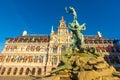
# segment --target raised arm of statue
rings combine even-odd
[[[70,6],[68,11],[67,7],[65,7],[66,14],[67,13],[72,13],[75,21],[77,18],[77,14],[74,8]]]
[[[68,13],[70,12],[68,10],[66,6],[65,8],[65,12]]]
[[[86,24],[85,23],[80,26],[81,28],[81,30],[86,30]]]

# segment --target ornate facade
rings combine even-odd
[[[22,36],[20,36],[12,38],[7,38],[3,50],[1,55],[0,53],[0,75],[2,76],[6,75],[7,76],[13,76],[22,75],[20,76],[29,75],[43,75],[52,70],[56,68],[60,61],[62,52],[67,51],[65,50],[71,46],[71,39],[72,33],[70,32],[69,31],[66,25],[66,23],[63,17],[62,18],[59,23],[59,25],[56,32],[55,33],[52,27],[51,34],[49,35],[43,35],[31,34],[27,34],[27,31],[24,31]],[[113,62],[109,60],[109,54],[119,53],[120,51],[118,43],[118,40],[113,40],[106,38],[102,37],[99,32],[99,34],[98,35],[90,36],[91,35],[84,36],[85,38],[85,43],[84,48],[86,49],[91,48],[91,47],[95,49],[96,53],[102,53],[103,56],[107,56],[105,57],[109,63]],[[119,56],[116,56],[118,60],[116,61],[120,61]]]

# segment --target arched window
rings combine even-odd
[[[9,62],[11,58],[11,56],[9,56],[8,61]]]
[[[38,73],[37,71],[38,75],[41,75],[42,69],[40,68],[38,68]]]
[[[15,61],[14,60],[14,56],[11,56],[11,62]]]
[[[36,62],[38,61],[38,56],[33,55],[35,56],[33,58],[35,63]]]
[[[57,58],[58,57],[54,56],[52,58],[52,64],[55,65],[57,64]]]
[[[105,45],[106,44],[108,43],[108,40],[105,40],[103,41]]]
[[[91,38],[89,41],[90,44],[93,44],[93,40]]]
[[[37,46],[36,49],[36,51],[40,51],[40,46]]]
[[[31,51],[34,51],[35,50],[35,46],[31,46]]]
[[[6,61],[7,62],[11,61],[10,60],[10,57],[12,56],[7,56]]]
[[[5,46],[5,50],[8,51],[9,50],[9,46]]]
[[[5,67],[4,67],[1,72],[1,75],[3,75],[6,69]]]
[[[98,40],[94,40],[94,43],[97,44],[98,44]]]
[[[54,46],[53,49],[53,53],[57,53],[57,46]]]
[[[5,58],[5,56],[1,56],[1,58],[0,62],[3,62]]]
[[[42,63],[43,61],[43,56],[40,55],[39,58],[39,62]]]
[[[61,52],[67,51],[66,50],[66,46],[64,45],[62,45]]]

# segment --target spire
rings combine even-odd
[[[27,31],[25,30],[24,29],[22,36],[26,36],[27,35]]]
[[[62,16],[61,20],[64,21],[64,16]]]
[[[54,33],[53,26],[52,24],[51,30],[51,34],[53,34]]]
[[[98,31],[98,33],[97,31],[98,37],[102,37],[101,32]]]
[[[66,26],[66,21],[65,21],[63,16],[62,15],[60,22],[60,27],[64,28],[63,27],[65,28]]]

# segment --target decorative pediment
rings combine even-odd
[[[67,28],[66,25],[66,20],[65,22],[63,15],[60,21],[58,29],[59,28]]]

